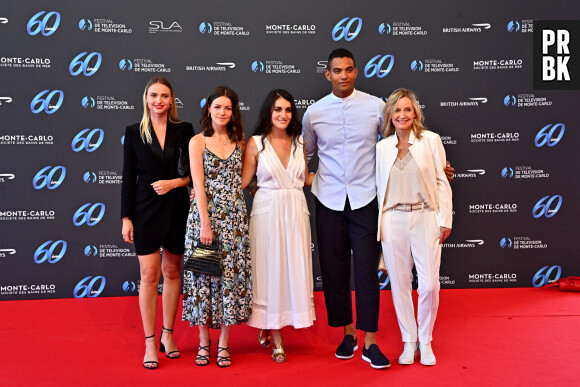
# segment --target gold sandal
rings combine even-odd
[[[261,329],[259,332],[258,339],[260,343],[261,347],[265,349],[269,347],[271,343],[271,339],[270,330],[268,329]]]
[[[283,341],[281,341],[279,348],[274,345],[273,346],[272,356],[271,356],[274,361],[278,363],[284,363],[286,360],[286,354],[283,345]]]

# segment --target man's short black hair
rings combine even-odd
[[[337,48],[330,53],[328,60],[328,69],[330,72],[330,67],[332,59],[337,58],[348,58],[352,59],[355,68],[356,66],[356,62],[352,53],[348,50],[344,48]]]

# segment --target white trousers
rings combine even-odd
[[[408,212],[390,210],[383,214],[381,225],[381,240],[384,258],[390,281],[394,306],[402,336],[402,342],[420,342],[426,344],[430,343],[432,339],[432,333],[438,309],[440,284],[439,279],[439,273],[441,258],[441,246],[439,242],[440,232],[436,212],[430,209]],[[417,323],[415,317],[412,296],[412,269],[414,263],[418,277],[418,294]]]

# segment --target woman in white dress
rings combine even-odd
[[[247,187],[256,174],[258,189],[254,198],[250,221],[250,239],[253,274],[252,287],[253,293],[252,314],[247,324],[260,329],[259,340],[262,347],[268,348],[272,339],[273,343],[272,359],[279,363],[286,361],[281,328],[291,325],[295,328],[305,328],[311,326],[315,318],[313,292],[311,241],[309,212],[302,187],[311,184],[314,176],[308,173],[300,123],[293,97],[287,91],[279,89],[269,93],[262,107],[254,136],[247,141],[242,173],[242,187]]]

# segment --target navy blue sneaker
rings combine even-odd
[[[339,346],[336,351],[335,356],[340,359],[351,359],[354,355],[354,351],[358,349],[357,340],[356,338],[348,334],[344,336],[343,340]]]
[[[386,356],[380,351],[379,347],[375,344],[371,344],[367,350],[363,345],[362,359],[370,363],[373,368],[377,369],[381,369],[390,367],[390,362]]]

